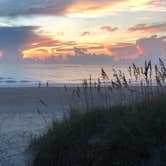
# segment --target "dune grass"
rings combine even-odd
[[[73,90],[72,97],[73,102],[70,103],[72,109],[68,116],[61,121],[54,122],[47,132],[39,137],[32,140],[31,145],[34,156],[33,162],[33,166],[166,166],[166,96],[165,90],[166,76],[166,67],[163,61],[159,58],[159,66],[155,65],[155,67],[152,66],[151,61],[145,61],[144,67],[140,67],[133,64],[129,69],[129,74],[131,78],[128,81],[124,73],[120,71],[113,70],[113,77],[111,80],[102,67],[101,76],[93,86],[91,75],[89,80],[84,80],[81,90],[79,87]],[[114,98],[112,95],[114,90],[120,94],[116,105],[112,105]],[[134,78],[134,83],[139,82],[137,91],[134,91],[132,84],[131,83]],[[99,96],[101,100],[95,100],[95,96]]]
[[[33,166],[124,166],[153,165],[156,161],[157,165],[166,166],[166,160],[165,158],[166,154],[166,94],[160,94],[152,99],[143,101],[137,104],[121,106],[115,106],[109,109],[103,108],[82,112],[78,110],[72,110],[69,116],[58,122],[54,122],[47,132],[32,141],[31,145],[34,155]]]

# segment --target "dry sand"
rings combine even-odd
[[[47,126],[52,119],[58,119],[63,116],[63,112],[67,109],[67,105],[63,99],[65,98],[64,92],[64,88],[0,88],[0,166],[23,166],[27,165],[28,155],[28,150],[27,152],[28,145],[31,139],[31,137],[37,134]],[[39,108],[42,115],[41,117],[37,111]],[[41,100],[45,102],[46,106],[41,104]],[[43,115],[47,121],[46,123],[42,117]]]

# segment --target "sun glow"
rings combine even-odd
[[[117,50],[127,50],[124,56],[128,59],[128,58],[132,59],[132,57],[126,55],[130,54],[135,58],[137,53],[138,55],[144,54],[143,49],[139,45],[135,44],[139,39],[149,37],[153,35],[157,35],[161,36],[165,31],[165,24],[162,22],[154,22],[154,17],[151,17],[152,13],[144,13],[145,11],[154,9],[158,9],[160,1],[156,0],[115,0],[111,1],[107,0],[93,0],[95,1],[88,0],[80,1],[82,0],[77,0],[72,3],[67,4],[62,11],[61,15],[51,15],[44,16],[44,15],[35,17],[35,24],[34,28],[28,27],[32,30],[27,34],[31,36],[29,38],[27,35],[27,42],[22,46],[18,49],[22,52],[24,59],[31,58],[43,60],[53,56],[55,57],[62,56],[75,55],[75,48],[83,49],[85,54],[90,55],[94,54],[97,55],[105,55],[117,57],[122,57],[122,52]],[[144,14],[147,14],[146,18],[147,17],[152,20],[144,20]],[[28,24],[24,19],[18,18],[18,20],[21,19],[24,23]],[[0,56],[4,55],[0,51]],[[156,17],[160,18],[160,14]],[[153,4],[157,4],[156,6]]]
[[[23,55],[23,58],[38,58],[42,60],[44,60],[48,58],[48,57],[53,55],[56,56],[56,50],[52,48],[48,47],[39,47],[37,48],[31,49],[22,51]]]
[[[88,17],[88,13],[90,18],[93,15],[97,15],[95,16],[101,15],[99,16],[106,15],[110,15],[114,14],[111,12],[114,12],[126,10],[126,11],[130,9],[131,10],[150,10],[149,6],[146,5],[151,2],[153,1],[151,0],[125,0],[107,1],[96,1],[95,3],[92,1],[88,1],[84,0],[86,1],[79,1],[75,3],[72,4],[65,9],[64,13],[69,14],[67,15],[73,16]]]

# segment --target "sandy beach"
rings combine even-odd
[[[67,108],[65,100],[61,100],[65,97],[60,95],[64,93],[64,88],[0,88],[0,147],[0,165],[5,166],[22,166],[27,165],[27,161],[29,158],[27,149],[30,141],[32,137],[39,133],[39,132],[44,130],[51,120],[58,119],[62,117],[64,112]],[[38,114],[37,109],[39,109],[42,114],[42,117]],[[40,102],[45,101],[44,105]],[[45,122],[44,118],[47,120]]]
[[[0,88],[0,157],[0,165],[5,166],[26,166],[30,160],[31,155],[28,149],[30,141],[33,137],[43,132],[49,126],[52,121],[57,119],[61,119],[66,111],[69,110],[69,105],[73,100],[75,105],[79,105],[80,103],[79,97],[81,96],[84,97],[80,100],[86,100],[88,95],[88,99],[94,98],[94,104],[98,105],[103,104],[101,98],[106,101],[106,96],[105,92],[101,90],[99,93],[97,89],[93,90],[93,95],[86,94],[80,95],[77,90],[73,93],[74,88],[54,88],[50,87],[46,88],[42,87],[40,88]],[[112,91],[107,89],[106,92],[112,94],[109,96],[113,96],[106,102],[112,102],[110,104],[120,103],[122,100],[125,101],[133,100],[132,91],[125,90],[124,92],[115,90]],[[137,97],[139,97],[139,93],[137,93]],[[72,97],[74,93],[75,98]],[[85,93],[81,91],[80,93]],[[126,99],[126,95],[128,96]]]

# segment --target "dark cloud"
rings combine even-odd
[[[25,15],[42,14],[59,14],[63,13],[63,12],[68,5],[72,4],[75,0],[1,0],[0,3],[1,8],[0,9],[0,15],[3,16],[14,16]]]
[[[55,56],[57,57],[53,56],[49,57],[43,62],[46,63],[59,63],[76,64],[112,64],[114,61],[112,57],[104,54],[99,54],[99,55],[87,53],[88,49],[86,48],[79,48],[75,47],[73,51],[74,51],[74,56],[72,55],[66,55],[65,58],[62,56]]]
[[[21,46],[32,38],[33,35],[34,37],[34,30],[38,29],[40,27],[34,26],[23,26],[19,27],[0,27],[0,47],[6,47],[8,45],[15,47],[16,47],[20,48]]]
[[[3,53],[3,56],[1,57],[1,61],[6,61],[4,62],[12,63],[22,61],[22,57],[21,50],[22,48],[26,47],[26,45],[35,35],[34,30],[35,30],[40,27],[28,26],[24,26],[22,27],[0,27],[0,49]]]
[[[129,31],[141,31],[153,33],[156,32],[166,32],[166,23],[160,23],[158,24],[154,24],[150,25],[144,24],[138,24],[134,26],[129,28]]]
[[[107,55],[103,54],[98,55],[94,54],[84,54],[84,56],[67,56],[67,60],[66,63],[75,64],[102,64],[100,65],[105,64],[110,64],[114,63],[114,62],[113,58]],[[63,62],[64,64],[64,61]]]
[[[80,64],[109,64],[113,63],[113,58],[107,55],[103,54],[95,55],[97,54],[90,54],[88,53],[88,49],[86,48],[74,48],[74,52],[75,56],[67,56],[67,59],[69,63]]]
[[[80,35],[83,36],[88,36],[92,33],[85,31],[87,32],[84,32]]]

